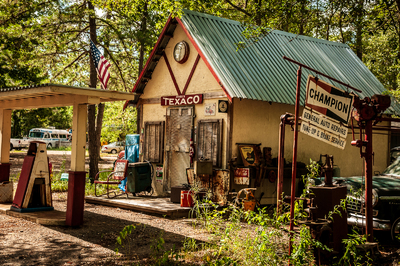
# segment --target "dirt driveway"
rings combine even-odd
[[[178,219],[174,220],[152,215],[115,208],[90,204],[85,204],[84,223],[81,227],[74,228],[63,226],[44,226],[20,219],[0,214],[0,265],[7,265],[127,265],[127,258],[131,259],[130,265],[134,262],[140,265],[150,265],[149,258],[155,257],[156,249],[151,247],[160,239],[164,239],[163,249],[170,250],[174,246],[179,249],[187,237],[204,241],[208,240],[206,234],[200,229],[193,227],[190,219]],[[58,154],[50,153],[49,157],[55,171],[58,171],[63,163],[68,170],[70,163],[69,156],[65,154]],[[122,247],[115,242],[119,234],[127,225],[134,225],[135,229],[128,238],[130,242]],[[16,175],[20,171],[25,153],[13,152],[11,155],[12,175]],[[67,193],[53,193],[53,205],[56,210],[66,211],[66,205]],[[108,157],[101,160],[100,168],[110,168],[115,158]],[[120,250],[119,255],[114,251],[117,246]]]
[[[57,151],[49,150],[48,153],[49,160],[52,164],[53,168],[53,172],[58,172],[63,166],[65,170],[70,169],[71,161],[70,159],[71,155],[71,151]],[[20,151],[12,151],[10,154],[10,164],[11,162],[10,176],[15,179],[18,175],[21,170],[24,159],[26,155],[26,150]],[[99,162],[99,169],[107,169],[112,168],[114,160],[118,157],[115,155],[108,155],[102,156]],[[89,168],[89,161],[88,156],[85,161],[86,169],[87,171]]]

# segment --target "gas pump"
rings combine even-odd
[[[19,181],[18,185],[11,209],[12,211],[25,212],[42,211],[53,210],[52,204],[51,185],[49,164],[46,147],[46,143],[38,141],[34,141],[30,143],[27,154],[24,159]]]

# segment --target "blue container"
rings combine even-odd
[[[138,134],[129,134],[131,135],[126,135],[125,158],[125,159],[129,161],[129,163],[135,163],[139,161],[139,145],[140,135]]]

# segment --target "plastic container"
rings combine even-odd
[[[181,193],[181,207],[193,207],[194,205],[193,198],[192,196],[193,192],[188,190],[182,190]]]
[[[138,134],[128,134],[130,135],[126,135],[125,157],[129,162],[130,163],[135,163],[139,161],[139,145],[140,135]]]

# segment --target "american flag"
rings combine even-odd
[[[90,48],[92,57],[94,61],[94,65],[95,65],[98,76],[103,88],[103,89],[107,89],[107,84],[110,77],[110,73],[108,69],[110,66],[110,64],[104,57],[100,52],[92,41],[90,41]]]

